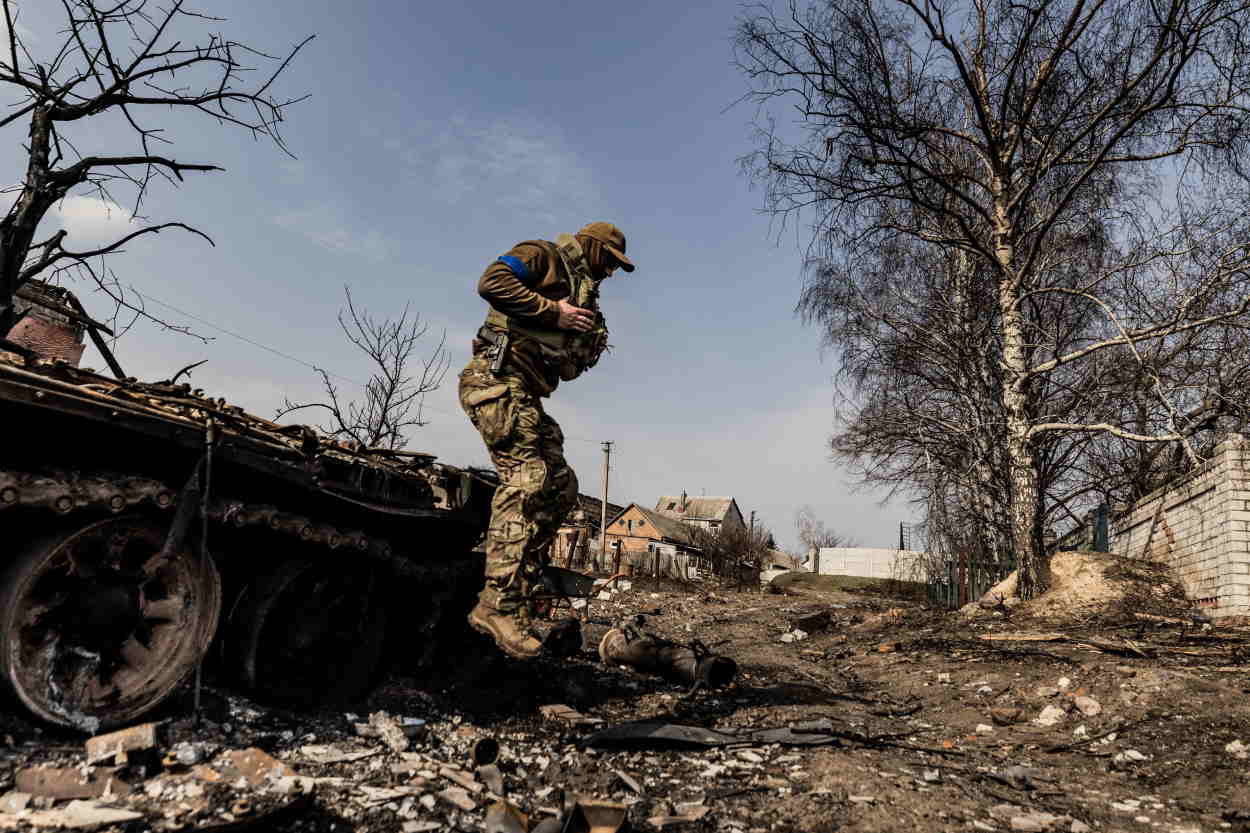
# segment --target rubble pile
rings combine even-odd
[[[1106,619],[1141,613],[1157,615],[1186,616],[1193,610],[1180,581],[1162,564],[1091,551],[1064,551],[1055,553],[1051,560],[1046,591],[1034,599],[1024,602],[1016,594],[1017,573],[1013,572],[992,588],[979,600],[965,606],[961,612],[970,618],[1000,615],[1007,611],[1015,615],[1035,617],[1060,622],[1072,622],[1091,617]]]
[[[1144,633],[1033,629],[999,616],[973,621],[909,601],[850,594],[835,601],[804,596],[780,597],[704,584],[683,589],[635,579],[629,587],[604,587],[585,610],[591,621],[645,620],[646,629],[675,644],[698,640],[735,661],[739,673],[723,688],[696,688],[600,661],[596,628],[587,624],[583,649],[571,656],[520,663],[501,657],[487,641],[467,635],[431,685],[396,676],[354,710],[292,714],[208,687],[198,722],[183,701],[151,723],[92,738],[45,732],[15,715],[2,719],[0,828],[17,830],[300,831],[307,833],[461,831],[809,831],[966,830],[1084,833],[1095,830],[1236,831],[1250,819],[1244,774],[1250,751],[1250,713],[1242,691],[1250,657],[1250,632],[1137,620]]]

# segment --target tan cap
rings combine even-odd
[[[620,263],[622,268],[628,272],[634,271],[635,267],[631,260],[625,256],[626,242],[624,234],[614,224],[606,222],[592,222],[580,229],[577,234],[589,237],[601,243]]]

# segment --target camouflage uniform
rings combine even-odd
[[[559,301],[573,302],[573,287],[585,288],[586,260],[577,248],[578,259],[567,258],[569,235],[558,245],[543,240],[520,243],[485,269],[477,290],[492,309],[473,344],[473,357],[460,375],[460,403],[483,438],[500,477],[486,539],[486,585],[469,623],[493,636],[506,652],[522,658],[537,653],[537,644],[520,635],[528,632],[529,601],[557,530],[578,499],[578,481],[563,455],[563,432],[544,410],[540,398],[551,395],[561,380],[571,378],[597,361],[598,352],[571,371],[558,350],[553,353],[550,335],[559,338]],[[610,223],[592,223],[578,232],[601,246],[612,263],[633,272],[633,264],[624,255],[625,237]],[[608,335],[597,307],[597,279],[591,303],[595,308],[596,327],[589,333],[568,338],[599,339],[600,353]],[[499,370],[490,369],[499,337],[506,333],[510,339]],[[498,625],[500,615],[515,617],[519,630]]]
[[[563,456],[563,434],[557,423],[543,410],[540,397],[533,393],[522,376],[504,369],[498,374],[490,372],[491,359],[476,354],[460,375],[460,402],[485,442],[502,482],[494,495],[486,545],[486,586],[480,599],[500,611],[516,611],[526,603],[560,524],[576,503],[579,481]]]

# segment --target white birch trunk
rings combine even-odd
[[[1016,270],[1011,222],[1002,199],[1006,189],[1002,187],[1003,180],[995,176],[996,218],[996,252],[999,262],[999,300],[1003,332],[1004,407],[1007,432],[1006,448],[1010,487],[1010,522],[1018,572],[1017,593],[1023,599],[1031,599],[1045,589],[1045,554],[1042,540],[1039,483],[1036,458],[1030,436],[1031,418],[1029,403],[1029,371],[1022,311],[1022,277]]]

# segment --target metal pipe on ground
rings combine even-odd
[[[712,653],[698,641],[682,645],[642,631],[632,626],[610,629],[599,643],[599,656],[605,664],[624,665],[639,671],[656,674],[676,682],[709,688],[720,688],[732,682],[737,673],[737,664],[730,658]]]

